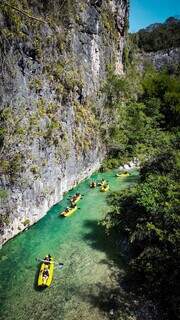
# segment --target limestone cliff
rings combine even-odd
[[[154,66],[157,70],[161,70],[164,68],[168,69],[170,73],[175,73],[177,72],[179,68],[180,58],[180,48],[170,48],[172,49],[168,49],[155,52],[147,52],[149,53],[144,52],[140,54],[139,54],[138,58],[140,62],[143,65],[141,66],[146,65],[149,63],[153,64]]]
[[[1,237],[3,243],[27,227],[40,219],[54,203],[60,200],[64,192],[88,175],[97,168],[105,153],[105,146],[100,131],[104,94],[101,89],[102,85],[106,78],[108,65],[113,64],[118,74],[123,72],[122,58],[128,15],[128,0],[53,0],[49,1],[39,0],[7,0],[0,4],[0,16],[1,36],[0,40],[1,54],[0,115],[1,126],[0,131],[0,157]]]
[[[131,34],[132,39],[135,40],[137,45],[140,50],[140,54],[138,55],[138,59],[140,62],[141,66],[146,65],[149,63],[153,64],[156,69],[159,70],[164,68],[168,69],[170,73],[174,73],[179,72],[180,52],[180,19],[176,17],[170,17],[163,23],[156,23],[151,25],[144,29],[139,30],[136,34]]]

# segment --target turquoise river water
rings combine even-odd
[[[114,171],[103,173],[95,173],[90,179],[86,179],[75,188],[70,191],[64,196],[63,200],[53,206],[48,212],[46,216],[30,228],[5,244],[0,251],[0,295],[1,307],[0,316],[1,320],[36,320],[73,320],[77,319],[92,320],[104,320],[108,319],[109,311],[110,306],[104,306],[100,298],[102,294],[106,294],[106,290],[117,285],[115,274],[122,262],[119,253],[110,239],[106,237],[103,229],[98,223],[108,210],[108,206],[106,202],[106,197],[109,192],[103,193],[99,191],[99,188],[93,189],[89,189],[89,182],[93,179],[106,179],[110,182],[110,191],[117,191],[137,182],[138,178],[138,173],[135,169],[130,177],[122,178],[116,178]],[[36,285],[39,268],[39,264],[36,260],[37,257],[43,258],[49,252],[55,259],[55,261],[64,263],[64,268],[60,270],[57,266],[54,271],[53,281],[50,288],[39,290]],[[78,203],[78,209],[72,216],[65,218],[59,217],[58,213],[62,211],[69,203],[69,199],[75,192],[79,192],[84,195]]]

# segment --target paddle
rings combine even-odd
[[[46,262],[45,263],[47,262],[49,265],[49,263],[54,264],[56,262],[52,261],[49,261],[44,259],[38,258],[36,258],[36,261]]]
[[[53,264],[59,267],[59,269],[62,269],[64,265],[63,263],[59,262],[58,263],[53,261],[49,261],[44,259],[36,258],[36,261],[39,261],[44,262],[50,264],[48,263]]]

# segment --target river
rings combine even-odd
[[[117,287],[117,281],[115,274],[123,264],[120,253],[118,252],[111,239],[106,236],[102,227],[98,222],[104,216],[108,209],[106,198],[109,192],[103,193],[99,191],[99,188],[93,189],[89,189],[89,182],[93,179],[105,179],[109,181],[111,191],[117,191],[137,182],[138,178],[138,173],[135,169],[130,177],[122,178],[117,178],[114,171],[103,173],[95,173],[90,179],[86,179],[75,188],[71,190],[64,196],[63,200],[56,204],[50,209],[45,217],[26,231],[20,234],[5,244],[0,251],[0,283],[1,311],[0,316],[1,320],[56,320],[104,320],[109,319],[109,314],[112,306],[107,304],[109,299],[108,294],[111,289]],[[39,291],[36,285],[39,268],[39,264],[36,260],[37,257],[43,258],[48,252],[54,257],[56,262],[61,262],[65,265],[63,269],[55,268],[53,281],[51,287]],[[71,217],[63,218],[58,216],[58,212],[61,212],[69,203],[69,199],[75,192],[79,192],[84,195],[78,203],[78,209]]]

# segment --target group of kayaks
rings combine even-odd
[[[96,183],[96,181],[92,181],[90,184],[90,188],[96,188],[96,186],[99,186],[100,187],[100,191],[103,192],[105,192],[109,190],[109,185],[107,181],[103,179],[101,181]]]
[[[50,255],[46,255],[44,259],[41,259],[40,272],[39,270],[38,281],[38,287],[49,287],[51,284],[53,276],[54,268],[54,259]],[[60,216],[67,217],[74,213],[77,209],[77,202],[81,199],[81,195],[80,193],[76,193],[75,195],[70,198],[70,207],[67,207],[63,212],[59,213]]]
[[[54,259],[50,255],[46,255],[44,259],[41,260],[42,263],[41,264],[39,273],[38,278],[38,287],[49,287],[51,284],[53,276],[54,268]],[[70,198],[70,207],[67,207],[63,212],[59,213],[59,215],[65,217],[69,216],[74,213],[77,209],[77,202],[81,199],[81,195],[80,193],[76,193],[73,197]]]
[[[82,195],[80,193],[76,193],[72,198],[71,196],[70,203],[70,207],[67,207],[64,211],[59,213],[60,216],[67,217],[71,215],[78,209],[77,206],[77,202],[81,199]],[[103,192],[105,192],[109,190],[109,186],[108,182],[106,182],[103,178],[100,182],[96,183],[96,181],[92,181],[90,184],[90,188],[96,188],[97,184],[100,188],[100,191]]]
[[[103,178],[100,182],[92,181],[90,184],[90,188],[96,188],[96,186],[99,186],[100,187],[100,191],[105,192],[109,190],[109,183],[105,180]],[[130,175],[131,174],[127,171],[122,171],[124,172],[120,172],[116,174],[116,177],[126,177]]]
[[[67,217],[73,214],[77,209],[77,202],[81,199],[81,195],[80,193],[76,193],[72,198],[71,196],[70,203],[70,207],[67,207],[64,211],[59,214],[60,216]]]
[[[54,268],[54,258],[49,255],[48,255],[42,260],[38,277],[38,287],[49,287],[51,284],[53,276]],[[77,209],[77,202],[81,199],[82,195],[80,193],[76,193],[73,197],[70,198],[70,207],[67,207],[63,212],[59,213],[60,216],[67,217],[73,214]],[[103,179],[99,182],[93,181],[90,184],[90,188],[96,188],[96,186],[99,186],[101,192],[107,192],[109,189],[109,185],[107,181]],[[130,173],[126,171],[125,172],[121,172],[116,174],[116,177],[125,177],[130,175]]]

